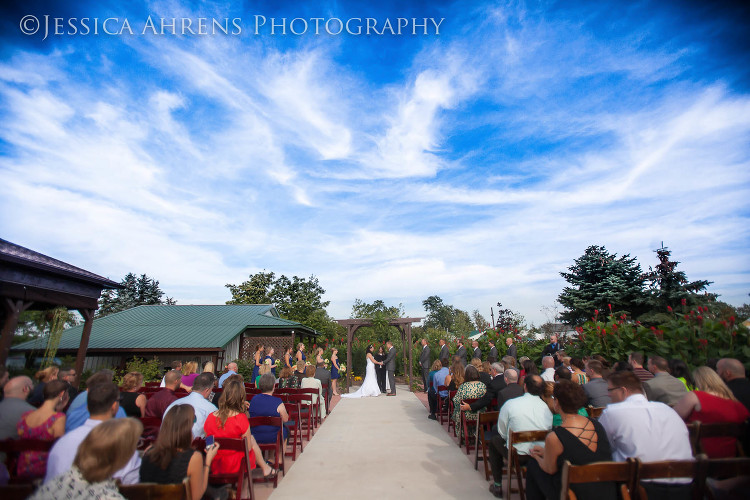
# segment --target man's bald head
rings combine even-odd
[[[518,371],[514,368],[509,368],[505,370],[504,374],[505,380],[507,384],[517,383],[519,378],[519,376]]]
[[[28,376],[17,376],[10,379],[4,387],[4,394],[6,398],[9,397],[21,399],[25,400],[29,394],[33,389],[33,384],[31,380]]]
[[[555,364],[554,359],[552,356],[545,356],[542,360],[542,365],[544,369],[553,368]]]
[[[739,360],[732,358],[722,358],[717,363],[717,371],[721,378],[726,382],[732,380],[745,378],[745,368]]]
[[[236,372],[238,369],[238,365],[234,362],[230,362],[227,366],[228,369]]]

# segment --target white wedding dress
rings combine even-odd
[[[365,377],[360,389],[353,393],[349,394],[343,394],[341,398],[352,398],[375,397],[379,396],[381,393],[377,380],[375,365],[373,361],[368,358],[367,360]]]

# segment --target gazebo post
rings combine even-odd
[[[6,316],[0,337],[0,364],[4,365],[8,357],[14,334],[17,327],[20,314],[33,304],[33,301],[13,300],[5,297],[2,301],[2,305],[6,312]]]
[[[76,362],[75,366],[76,370],[76,376],[74,386],[78,388],[84,365],[84,362],[92,328],[94,316],[94,309],[82,309],[84,308],[78,310],[83,317],[85,321],[83,328],[81,339],[76,358]]]
[[[412,355],[413,357],[412,339],[411,324],[409,323],[404,325],[405,326],[408,345],[409,347],[408,355],[409,369],[409,388],[410,392],[413,391],[412,381],[413,369]]]
[[[350,324],[351,325],[347,325],[347,360],[346,369],[347,391],[351,386],[351,375],[350,377],[352,366],[352,343],[354,330],[355,326]]]

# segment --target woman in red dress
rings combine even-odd
[[[750,413],[741,403],[737,401],[733,394],[716,372],[710,368],[704,366],[696,369],[693,374],[696,390],[688,393],[674,407],[675,411],[688,423],[695,421],[703,423],[741,423],[750,417]],[[736,439],[731,437],[702,438],[701,445],[708,458],[723,458],[736,456]]]
[[[272,477],[278,472],[264,461],[262,453],[250,432],[249,423],[246,413],[246,395],[244,384],[236,380],[230,380],[224,384],[222,393],[218,403],[218,411],[208,415],[204,427],[205,435],[220,438],[244,438],[247,442],[250,453],[250,466],[254,469],[256,464],[262,468],[264,477]],[[243,452],[219,449],[211,465],[211,473],[216,474],[233,474],[239,472],[243,456]]]

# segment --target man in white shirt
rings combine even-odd
[[[85,423],[61,437],[53,446],[48,457],[45,483],[66,472],[71,467],[80,444],[94,427],[107,420],[113,418],[119,408],[119,390],[113,382],[103,382],[88,387],[87,405],[90,415]],[[128,463],[113,475],[114,479],[120,479],[123,484],[135,484],[139,482],[139,471],[141,463],[137,450]]]
[[[192,428],[192,432],[193,438],[205,438],[204,425],[208,415],[219,410],[218,408],[207,399],[212,391],[215,379],[214,373],[205,372],[194,379],[191,393],[185,397],[176,399],[167,408],[164,413],[165,416],[175,405],[189,404],[194,408],[195,416],[195,421]]]
[[[660,402],[648,401],[644,395],[643,386],[637,375],[629,371],[613,372],[607,379],[608,391],[612,401],[603,412],[599,419],[610,441],[614,461],[624,461],[629,457],[639,458],[643,462],[674,460],[693,460],[687,427],[680,416],[669,406]],[[683,486],[679,484],[690,481],[678,479],[667,485],[648,484],[644,482],[649,498],[662,498],[666,496],[666,492],[658,488],[673,490]]]
[[[542,363],[543,371],[541,375],[542,379],[546,382],[555,382],[554,378],[555,370],[554,368],[555,364],[554,358],[551,356],[543,356]]]
[[[526,375],[524,384],[526,391],[524,395],[507,401],[500,409],[497,425],[498,434],[491,438],[489,448],[489,460],[495,482],[490,485],[489,491],[496,497],[502,498],[502,479],[503,459],[508,457],[507,444],[510,432],[538,430],[547,430],[552,428],[552,414],[547,405],[541,398],[544,392],[545,384],[541,377],[537,375]],[[528,455],[529,450],[535,443],[528,442],[515,445],[517,452],[521,455]]]

